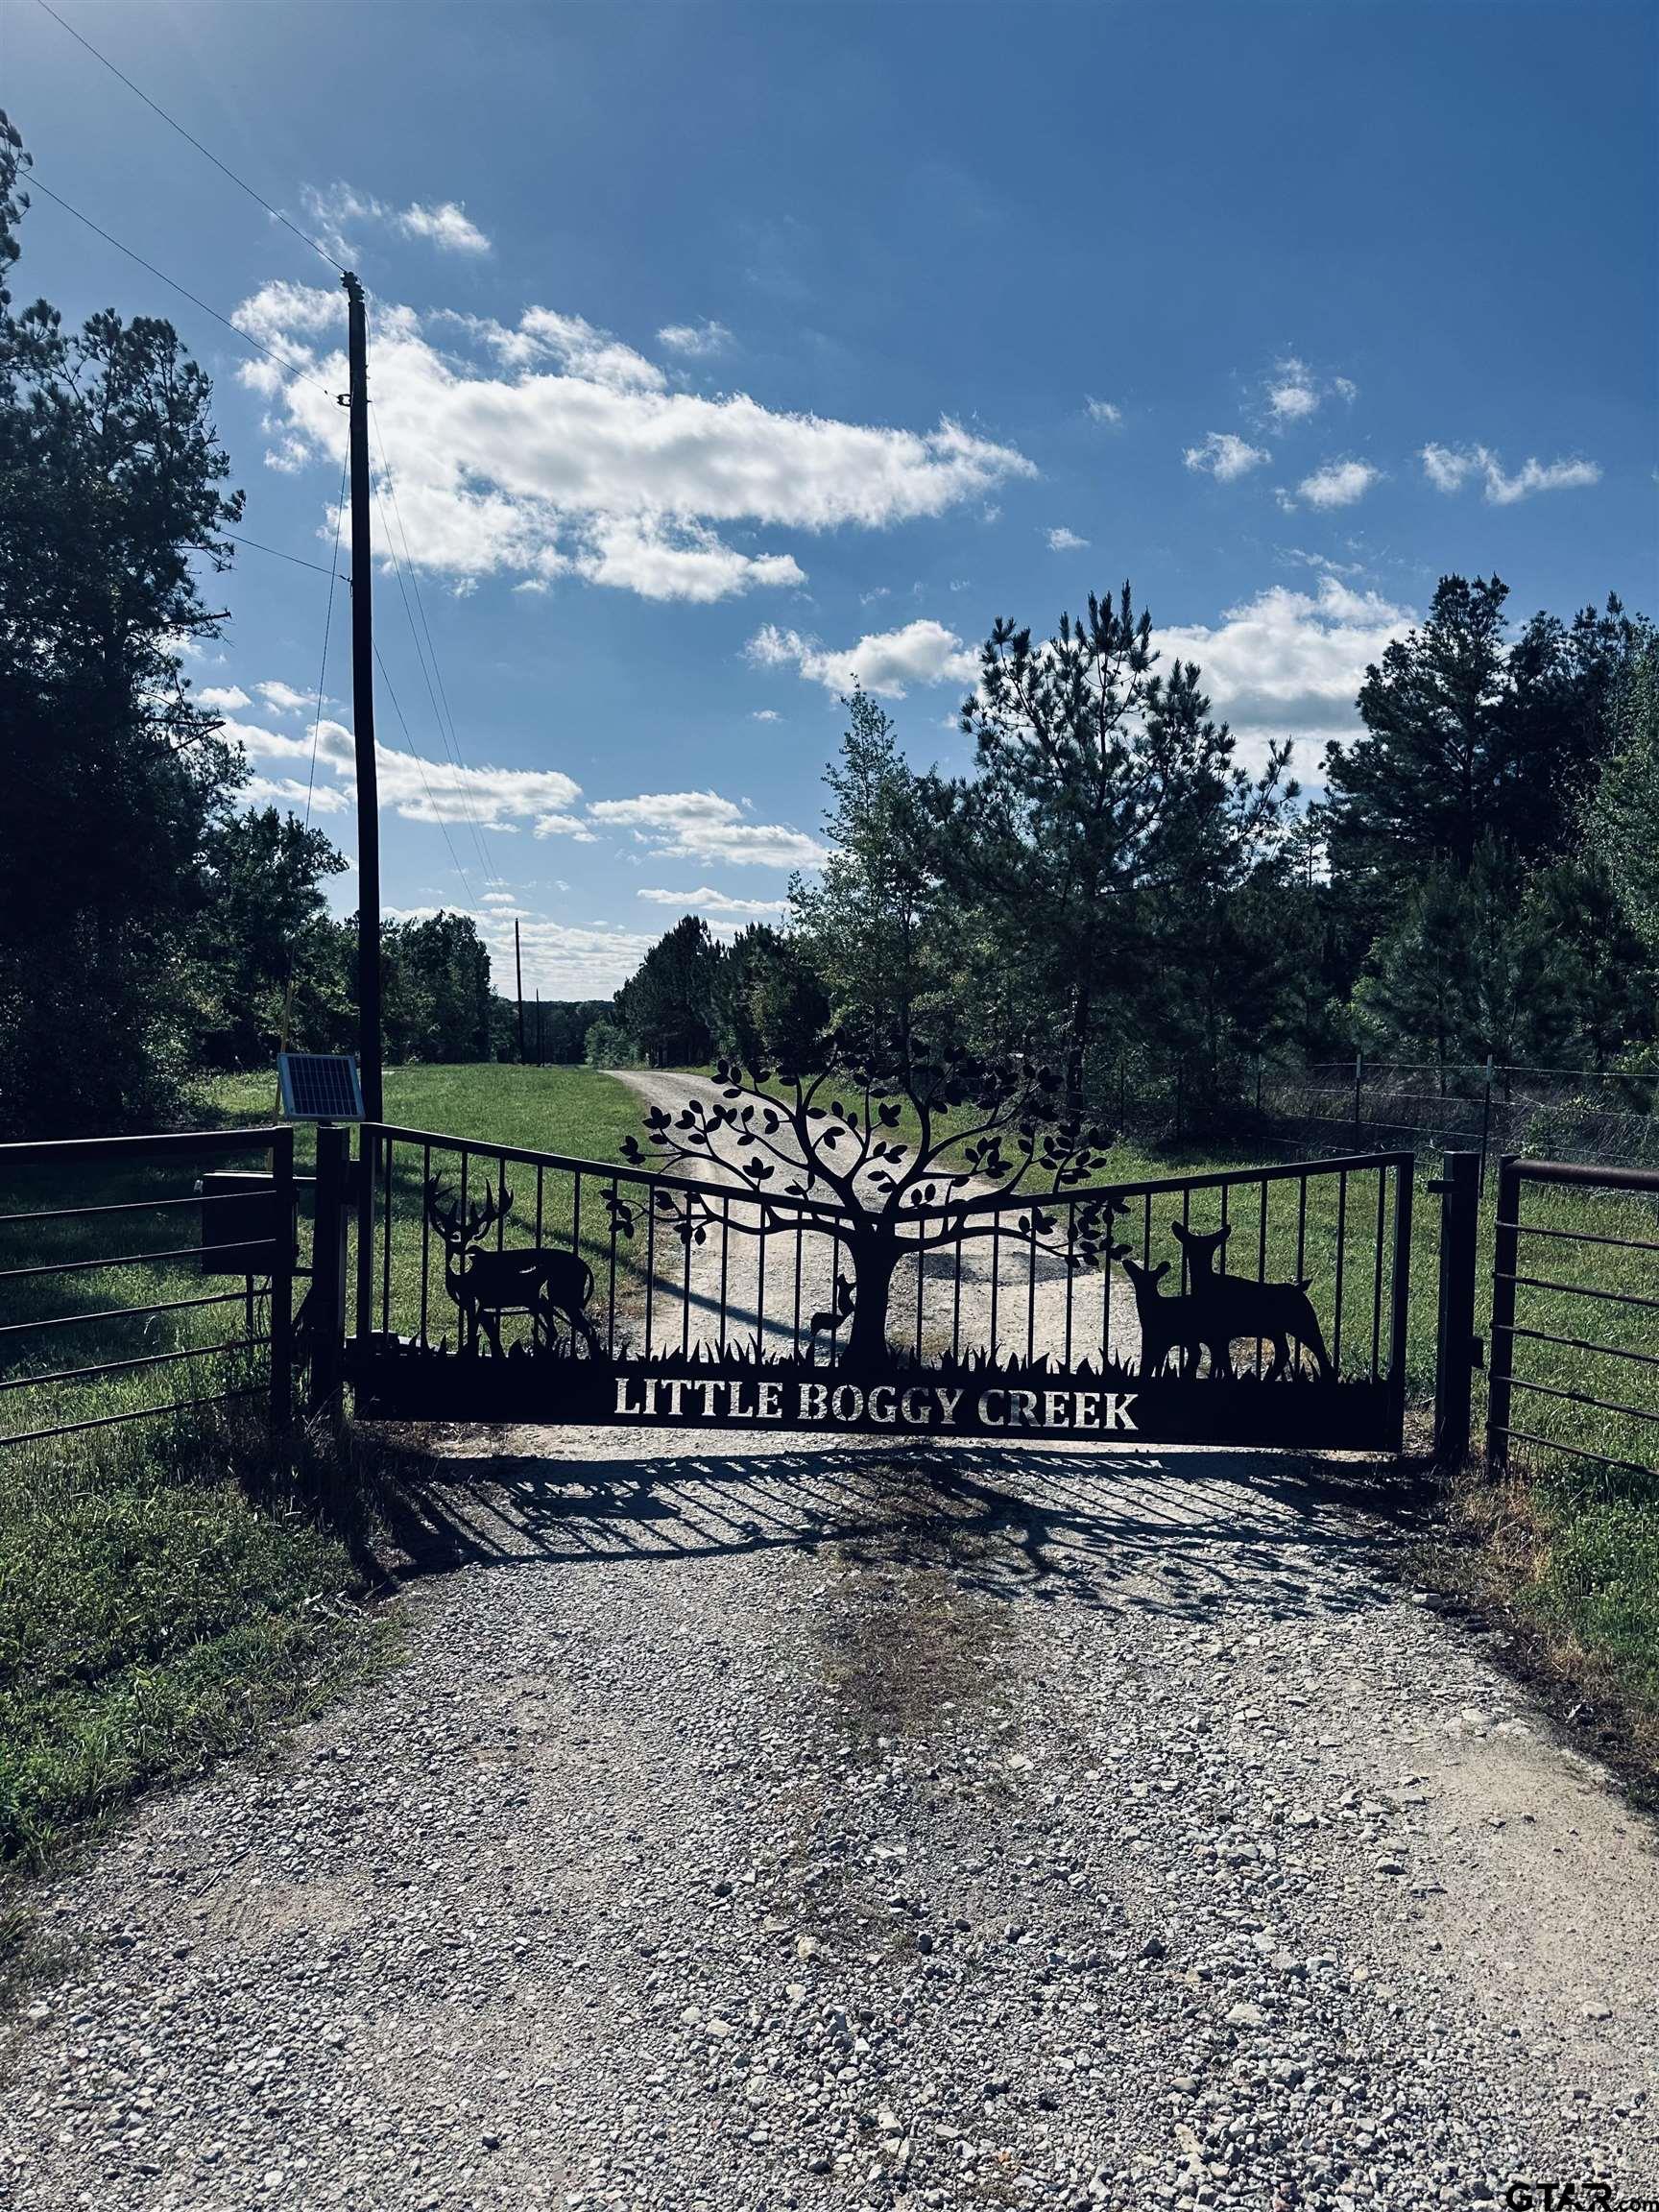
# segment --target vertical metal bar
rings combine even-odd
[[[292,1289],[295,1259],[293,1220],[294,1199],[294,1132],[289,1126],[273,1132],[272,1154],[275,1215],[270,1299],[270,1405],[273,1427],[283,1431],[292,1419]]]
[[[611,1187],[609,1244],[607,1331],[607,1350],[614,1358],[616,1348],[615,1332],[617,1236],[616,1206],[619,1202],[619,1179],[613,1176]]]
[[[757,1358],[758,1362],[764,1356],[764,1333],[766,1216],[763,1204],[759,1210],[757,1239]]]
[[[391,1334],[390,1305],[392,1262],[394,1156],[394,1143],[388,1140],[383,1152],[383,1227],[381,1260],[381,1326],[383,1334]]]
[[[1407,1385],[1413,1187],[1413,1162],[1408,1155],[1395,1165],[1395,1244],[1391,1297],[1388,1447],[1397,1454],[1403,1449]]]
[[[1471,1433],[1473,1377],[1477,1357],[1475,1323],[1479,1196],[1479,1162],[1478,1153],[1468,1151],[1445,1155],[1443,1176],[1429,1188],[1441,1195],[1434,1429],[1435,1467],[1446,1473],[1455,1472],[1467,1458]]]
[[[1028,1369],[1033,1363],[1034,1358],[1038,1238],[1037,1220],[1039,1210],[1037,1201],[1033,1198],[1029,1210],[1031,1228],[1028,1262],[1027,1299],[1026,1362]]]
[[[1512,1382],[1520,1193],[1521,1186],[1520,1162],[1507,1154],[1500,1160],[1493,1258],[1493,1296],[1489,1363],[1487,1455],[1489,1464],[1500,1471],[1507,1465]]]
[[[340,1126],[319,1125],[316,1135],[316,1163],[312,1236],[312,1275],[309,1302],[312,1328],[308,1394],[310,1409],[338,1410],[345,1313],[345,1194],[349,1132]]]
[[[1338,1173],[1338,1198],[1336,1235],[1335,1288],[1332,1354],[1333,1366],[1339,1374],[1340,1366],[1344,1287],[1348,1169],[1340,1169]]]
[[[366,1120],[360,1127],[357,1167],[355,1277],[355,1333],[359,1347],[366,1350],[373,1333],[373,1203],[378,1149],[377,1124]]]
[[[720,1296],[718,1325],[718,1347],[720,1356],[724,1358],[727,1343],[727,1327],[731,1201],[728,1195],[722,1194]]]
[[[1268,1203],[1268,1183],[1264,1176],[1260,1187],[1260,1210],[1258,1250],[1258,1284],[1264,1283]],[[1255,1365],[1257,1380],[1261,1379],[1262,1371],[1262,1340],[1259,1336],[1256,1345]],[[1296,1364],[1301,1365],[1299,1353]]]
[[[656,1190],[654,1186],[647,1186],[647,1227],[645,1329],[644,1345],[646,1357],[650,1358],[654,1354],[653,1322],[655,1274],[655,1248]]]
[[[1072,1264],[1076,1242],[1076,1201],[1072,1199],[1068,1202],[1068,1223],[1065,1295],[1064,1345],[1063,1359],[1065,1367],[1069,1372],[1071,1366],[1073,1290],[1074,1270]]]
[[[992,1214],[992,1259],[989,1331],[989,1356],[991,1367],[995,1368],[998,1357],[998,1334],[999,1286],[999,1244],[1000,1210],[994,1210]]]
[[[425,1202],[425,1194],[431,1179],[431,1145],[423,1145],[420,1310],[420,1339],[422,1345],[426,1343],[429,1312],[429,1282],[430,1224]]]
[[[690,1212],[692,1201],[687,1196],[685,1228],[682,1291],[682,1356],[686,1357],[689,1351],[689,1326],[691,1304],[690,1279],[693,1225]]]
[[[965,1215],[959,1212],[956,1217],[956,1231],[954,1246],[954,1278],[952,1307],[952,1358],[959,1360],[961,1354],[960,1335],[964,1253],[963,1248],[963,1234]]]

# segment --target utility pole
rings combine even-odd
[[[349,408],[351,516],[352,687],[357,803],[359,895],[358,949],[359,1060],[366,1117],[376,1122],[383,1118],[380,898],[377,782],[373,707],[371,531],[371,485],[367,420],[366,315],[363,289],[355,275],[347,272],[342,277],[349,302]]]
[[[519,919],[515,917],[515,942],[517,1042],[519,1064],[524,1065],[526,1058]]]

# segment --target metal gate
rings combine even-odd
[[[1157,1441],[1399,1452],[1404,1420],[1412,1157],[1401,1151],[1019,1194],[975,1195],[962,1175],[920,1185],[902,1214],[769,1187],[767,1166],[688,1175],[491,1145],[379,1123],[361,1130],[355,1316],[344,1359],[359,1414],[368,1418],[992,1435],[1038,1433]],[[319,1152],[318,1296],[325,1296],[329,1211],[345,1186],[344,1163]]]

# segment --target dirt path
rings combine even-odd
[[[44,1965],[0,2057],[0,2203],[46,2207],[678,2208],[1465,2204],[1499,2201],[1515,2177],[1607,2176],[1623,2196],[1659,2188],[1654,2119],[1659,1873],[1647,1833],[1598,1770],[1563,1749],[1478,1643],[1383,1575],[1394,1540],[1350,1498],[1242,1456],[1044,1449],[709,1453],[690,1440],[526,1431],[441,1455],[404,1530],[419,1568],[409,1603],[412,1662],[279,1752],[148,1809],[89,1865],[41,1894]]]

